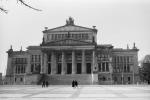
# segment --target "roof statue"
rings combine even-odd
[[[129,45],[127,43],[127,49],[129,49]]]
[[[135,41],[133,44],[133,49],[137,49],[135,45]]]
[[[74,19],[71,17],[70,16],[68,20],[66,20],[66,25],[74,25]]]

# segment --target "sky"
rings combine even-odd
[[[126,49],[127,45],[132,49],[134,41],[139,50],[138,57],[140,61],[145,55],[150,54],[150,47],[149,42],[150,44],[150,0],[23,0],[27,3],[32,6],[42,10],[41,12],[32,10],[17,2],[17,0],[1,0],[0,5],[9,11],[7,15],[6,13],[0,12],[0,71],[4,75],[6,74],[7,60],[7,54],[6,52],[12,44],[13,50],[20,50],[21,46],[25,51],[27,47],[33,45],[39,45],[42,41],[42,39],[44,27],[48,27],[49,29],[64,25],[69,16],[73,17],[76,25],[92,28],[92,26],[96,26],[98,30],[97,36],[97,40],[98,44],[112,44],[116,48],[122,48]]]

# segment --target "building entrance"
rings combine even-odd
[[[71,74],[72,72],[72,63],[67,63],[67,74]]]
[[[91,63],[86,63],[86,70],[87,74],[90,74],[91,72]]]
[[[57,68],[58,68],[57,71],[58,74],[61,74],[61,63],[58,63]]]
[[[77,74],[81,74],[81,69],[82,71],[81,67],[81,63],[77,63]]]

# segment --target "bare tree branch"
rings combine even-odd
[[[17,0],[17,2],[19,2],[27,7],[28,7],[34,10],[38,11],[42,11],[42,10],[35,8],[31,6],[24,2],[26,1],[22,0]],[[0,11],[5,12],[3,13],[8,13],[8,10],[7,10],[2,7],[0,7]]]
[[[8,12],[9,11],[1,7],[0,8],[1,11],[6,13],[7,15]]]
[[[27,4],[22,0],[19,0],[20,3],[34,10],[39,11],[43,11],[39,9],[37,9]]]

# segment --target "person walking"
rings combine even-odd
[[[48,81],[46,81],[46,87],[50,86],[49,85]]]
[[[73,79],[72,83],[72,87],[75,87],[75,81]]]
[[[45,87],[45,81],[43,81],[42,84],[42,88]]]

